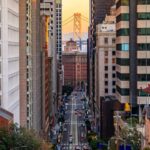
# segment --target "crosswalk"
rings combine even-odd
[[[76,146],[79,146],[84,147],[82,146],[87,145],[87,143],[82,143],[77,145],[75,144],[71,144],[65,143],[60,146],[62,146],[62,150],[71,150],[75,149]]]

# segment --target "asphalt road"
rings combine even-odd
[[[84,105],[83,101],[80,100],[82,96],[83,93],[79,92],[76,95],[72,94],[72,98],[69,100],[66,111],[65,118],[64,128],[67,130],[63,132],[63,139],[61,144],[62,146],[62,150],[74,150],[76,146],[81,146],[81,147],[87,143],[85,136],[86,138],[86,131],[84,119],[85,110],[84,109]],[[69,138],[71,134],[72,138],[72,142],[69,142]]]

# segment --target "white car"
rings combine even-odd
[[[73,138],[72,135],[69,135],[69,143],[72,143],[73,142]]]
[[[83,150],[90,150],[88,146],[86,145],[84,145],[83,148]]]
[[[75,149],[76,150],[81,150],[81,147],[80,146],[76,146]]]

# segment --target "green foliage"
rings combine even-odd
[[[126,120],[126,121],[128,124],[129,125],[132,127],[136,127],[136,125],[137,125],[139,121],[138,118],[134,117],[131,118],[131,117]]]
[[[121,138],[125,140],[127,144],[131,145],[132,149],[133,150],[140,150],[141,148],[141,133],[139,131],[138,132],[136,128],[124,128],[121,132]]]
[[[7,128],[1,128],[0,131],[0,150],[7,150],[11,149],[16,150],[26,150],[24,149],[29,150],[39,150],[42,145],[42,141],[37,137],[34,131],[30,130],[30,131],[24,128],[19,128],[15,125],[12,125],[9,129]]]
[[[93,150],[98,150],[97,146],[99,142],[100,143],[105,145],[103,149],[103,150],[107,150],[107,145],[104,140],[103,140],[98,137],[97,138],[97,134],[93,132],[87,134],[87,139],[89,144],[92,149]]]

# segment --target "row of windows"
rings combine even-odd
[[[117,78],[121,80],[122,81],[129,81],[129,74],[124,74],[126,73],[122,74],[118,72],[117,73]]]
[[[106,36],[104,39],[104,43],[107,44],[109,43],[108,38]],[[114,45],[116,41],[115,38],[112,38],[112,42]]]
[[[120,95],[125,96],[129,96],[129,89],[121,89],[121,88],[117,86],[116,89],[120,94]],[[137,95],[140,96],[145,96],[145,97],[149,96],[149,94],[140,89],[137,89]]]
[[[150,81],[150,74],[138,74],[137,77],[137,81]],[[117,78],[121,80],[122,81],[129,81],[130,77],[129,78],[129,74],[125,74],[124,72],[124,74],[117,72]]]
[[[112,85],[115,86],[116,85],[116,81],[112,81]],[[103,82],[105,83],[105,86],[108,86],[108,81]]]
[[[124,28],[117,30],[117,36],[129,36],[129,29],[127,28]]]
[[[146,13],[138,13],[138,20],[150,20],[150,13],[148,12],[144,12]]]
[[[150,28],[138,28],[138,29],[137,32],[138,30],[138,35],[150,35]]]
[[[117,64],[123,66],[129,66],[130,64],[130,62],[128,58],[117,58],[116,61]],[[138,59],[137,61],[137,65],[140,66],[149,66],[150,64],[150,59]]]
[[[112,76],[112,78],[116,78],[116,73],[113,73]],[[105,73],[105,78],[108,78],[108,73]]]
[[[129,6],[129,1],[131,0],[119,0],[117,3],[116,7],[119,8],[121,6]],[[137,3],[139,5],[143,5],[150,4],[150,0],[138,0]]]
[[[104,52],[106,57],[107,55],[108,57],[109,52],[110,51],[106,51]],[[116,55],[116,51],[112,51],[112,56],[115,56]]]
[[[116,61],[117,64],[123,66],[129,66],[130,64],[129,59],[125,58],[117,58]]]
[[[105,94],[109,93],[108,92],[108,89],[106,87],[105,89]],[[112,91],[112,93],[116,93],[116,89],[113,88]]]
[[[129,0],[119,0],[116,5],[117,9],[118,8],[121,6],[129,6]]]
[[[138,28],[137,30],[137,34],[140,35],[150,35],[150,28]],[[117,30],[117,36],[129,36],[129,29],[127,28],[124,28]]]
[[[127,13],[121,13],[121,14],[117,16],[116,20],[118,21],[116,22],[125,21],[129,21],[129,14]],[[138,16],[138,20],[150,20],[150,13],[148,12],[143,13],[145,12],[141,13],[138,13],[137,18]]]
[[[117,44],[117,50],[124,51],[128,51],[129,49],[129,43],[123,43],[121,44]]]
[[[120,93],[120,95],[124,96],[128,96],[129,94],[129,89],[125,89],[124,87],[124,89],[119,87],[120,86],[116,86],[116,90]]]
[[[150,0],[138,0],[138,4],[150,4]]]
[[[123,13],[119,15],[116,17],[117,22],[124,21],[129,21],[129,14],[127,13]]]
[[[116,66],[112,66],[112,70],[115,71],[116,70]],[[108,66],[105,66],[105,71],[108,71]]]
[[[137,49],[140,51],[146,50],[150,50],[150,44],[144,43],[139,44],[137,45]]]
[[[150,43],[146,44],[148,43],[139,43],[141,44],[137,44],[137,50],[142,51],[150,51]],[[120,44],[117,44],[117,50],[120,51],[129,51],[129,43],[124,43]]]

